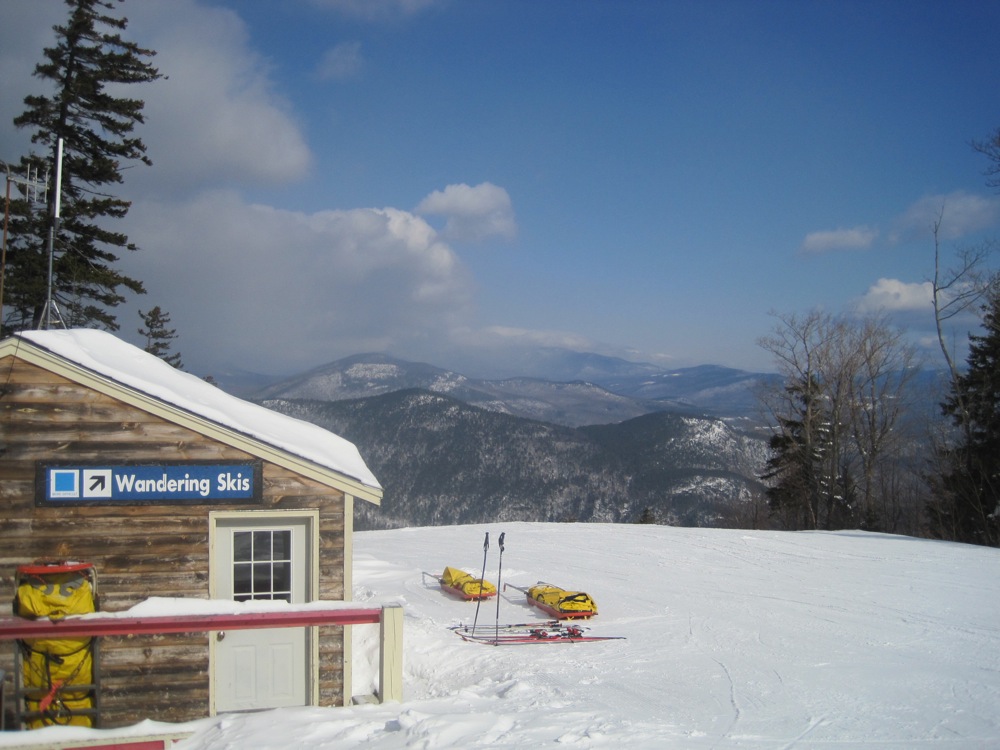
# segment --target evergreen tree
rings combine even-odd
[[[150,165],[143,142],[132,134],[136,123],[143,123],[143,101],[109,94],[107,85],[150,82],[161,76],[145,59],[155,54],[121,38],[128,21],[108,14],[115,8],[114,0],[65,0],[70,13],[65,25],[55,26],[56,46],[44,49],[45,61],[36,65],[35,76],[51,85],[51,94],[25,97],[26,110],[13,121],[19,127],[33,129],[32,142],[43,147],[45,153],[22,158],[22,170],[30,164],[55,176],[59,138],[63,143],[60,197],[49,191],[49,210],[32,212],[24,200],[12,202],[5,285],[5,310],[11,310],[7,320],[13,328],[38,327],[47,300],[50,228],[55,227],[53,282],[53,299],[73,325],[119,329],[111,309],[124,301],[123,292],[145,293],[142,283],[115,270],[118,249],[136,250],[125,234],[111,230],[107,220],[125,217],[131,203],[108,192],[109,188],[123,181],[124,162],[139,161]],[[53,217],[57,198],[61,204],[59,221]]]
[[[171,322],[169,314],[162,311],[160,307],[156,306],[146,313],[139,311],[145,327],[137,330],[147,340],[143,350],[160,358],[177,369],[183,369],[180,353],[170,353],[171,347],[171,341],[177,337],[176,330],[167,327]]]
[[[948,398],[942,406],[944,414],[952,418],[960,436],[955,446],[944,451],[946,469],[938,480],[938,488],[947,501],[928,506],[938,534],[958,541],[996,546],[1000,543],[1000,288],[994,283],[983,311],[983,335],[971,335],[966,372],[958,377]]]
[[[646,506],[643,511],[637,522],[639,524],[657,524],[656,516],[652,508]]]
[[[787,527],[795,529],[817,529],[824,488],[824,474],[823,467],[829,447],[824,428],[825,417],[818,406],[821,401],[821,390],[815,378],[809,377],[785,386],[789,398],[796,406],[796,414],[777,417],[778,428],[769,441],[771,455],[761,478],[770,483],[766,491],[772,513],[782,518]]]

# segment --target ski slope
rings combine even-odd
[[[356,533],[355,542],[355,599],[364,602],[400,602],[404,607],[404,703],[330,709],[308,708],[219,717],[195,723],[196,734],[176,746],[177,750],[268,748],[618,748],[627,743],[630,748],[1000,748],[1000,550],[863,532],[801,533],[674,528],[665,526],[513,523],[504,525],[425,528]],[[497,647],[464,642],[447,628],[473,620],[477,605],[442,593],[435,578],[447,564],[481,573],[485,531],[491,532],[486,578],[497,582],[499,532],[506,532],[501,581],[523,586],[542,580],[591,593],[601,613],[588,623],[591,633],[626,636],[626,640]],[[354,627],[355,694],[372,690],[378,652],[376,626]],[[509,588],[499,599],[500,622],[541,619],[521,593]],[[481,604],[478,623],[497,621],[497,599]]]

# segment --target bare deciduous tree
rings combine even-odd
[[[956,264],[943,269],[941,238],[945,211],[943,207],[931,228],[934,245],[934,276],[932,284],[933,306],[938,344],[946,365],[950,387],[947,410],[952,416],[951,431],[944,424],[932,437],[934,465],[928,480],[933,493],[927,509],[933,535],[947,539],[960,538],[957,508],[967,501],[979,505],[976,498],[960,498],[954,495],[957,487],[974,488],[977,484],[971,481],[961,482],[957,472],[963,471],[961,463],[955,461],[957,445],[971,446],[974,442],[973,425],[966,391],[956,357],[947,339],[946,328],[956,319],[980,307],[997,285],[997,277],[987,271],[987,261],[993,251],[993,243],[986,242],[972,248],[961,249],[956,254]],[[966,466],[964,471],[971,475],[971,468]]]
[[[791,524],[809,528],[833,528],[847,524],[882,530],[892,528],[895,514],[887,515],[885,510],[894,503],[882,495],[902,471],[908,443],[902,438],[900,430],[908,403],[907,393],[915,372],[915,353],[881,313],[857,320],[815,311],[803,317],[792,315],[778,316],[779,322],[772,335],[760,339],[759,344],[774,356],[784,381],[783,387],[764,394],[763,401],[775,431],[771,443],[773,453],[766,478],[773,482],[769,491],[773,509],[787,513],[790,508],[799,508],[800,520]]]

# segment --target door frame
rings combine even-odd
[[[316,601],[319,597],[320,556],[319,533],[320,514],[318,509],[295,510],[209,511],[209,599],[218,599],[216,557],[219,523],[232,520],[249,521],[263,525],[279,525],[284,522],[306,523],[306,601]],[[306,706],[318,706],[319,688],[319,640],[318,627],[308,627],[306,640],[307,662],[306,666],[307,682]],[[216,716],[216,632],[208,632],[209,640],[209,707],[211,716]]]

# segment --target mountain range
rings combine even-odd
[[[301,399],[329,401],[370,397],[413,388],[444,394],[483,409],[569,426],[615,423],[653,412],[666,411],[733,418],[754,417],[757,409],[756,389],[774,381],[777,376],[709,365],[668,371],[650,364],[631,362],[601,355],[566,352],[559,356],[552,350],[546,350],[547,371],[562,374],[565,378],[513,377],[498,379],[475,378],[427,364],[410,362],[381,354],[364,354],[347,357],[262,388],[254,395],[258,399]]]
[[[356,526],[360,529],[485,522],[496,520],[629,522],[642,519],[687,526],[742,526],[759,505],[763,487],[758,479],[768,455],[765,436],[748,416],[754,409],[754,388],[771,377],[713,366],[665,372],[653,366],[589,358],[577,361],[593,378],[560,382],[531,377],[491,380],[471,378],[448,370],[374,353],[342,359],[261,389],[253,399],[270,408],[322,426],[354,442],[384,487],[383,506],[357,508]]]

